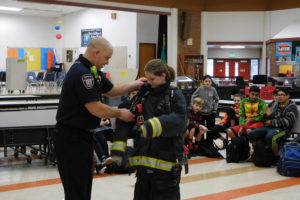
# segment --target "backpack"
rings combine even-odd
[[[237,162],[245,160],[248,158],[250,149],[249,144],[248,137],[245,135],[241,135],[237,137],[233,139],[232,139],[228,146],[226,148],[226,159],[228,163],[235,162]]]
[[[267,146],[263,140],[259,140],[254,147],[254,151],[252,156],[255,166],[262,167],[270,167],[274,162],[276,160],[274,154],[272,150],[269,146]]]
[[[201,154],[202,155],[207,157],[214,158],[221,157],[221,155],[218,151],[218,149],[214,146],[212,142],[208,140],[203,140],[203,139],[199,141],[199,145],[198,150]]]
[[[299,177],[300,175],[300,144],[295,142],[292,142],[285,145],[284,145],[282,154],[278,164],[277,169],[278,173],[284,176],[297,177]]]

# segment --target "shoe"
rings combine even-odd
[[[97,164],[96,167],[96,173],[99,174],[104,174],[107,167],[106,166],[101,164]]]
[[[107,166],[101,164],[97,164],[96,167],[96,173],[99,174],[104,174],[106,169],[107,169]]]
[[[108,165],[112,163],[112,158],[111,157],[103,156],[101,160],[101,164],[104,165]]]
[[[249,162],[253,162],[253,157],[252,156],[253,152],[249,152],[249,155],[247,161]]]

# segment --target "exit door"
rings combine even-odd
[[[244,80],[250,80],[250,59],[214,59],[214,76],[243,76]]]

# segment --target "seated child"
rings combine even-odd
[[[188,123],[186,131],[184,135],[185,140],[186,138],[188,148],[192,155],[194,154],[198,154],[199,142],[202,138],[203,134],[207,132],[209,130],[204,126],[200,124],[200,123],[202,119],[201,113],[202,105],[204,104],[204,100],[199,97],[195,97],[193,100],[193,104],[188,110]],[[193,146],[193,139],[195,135],[195,143]]]
[[[228,136],[232,139],[241,134],[247,134],[253,130],[253,129],[258,128],[264,126],[263,122],[263,117],[265,113],[266,109],[266,105],[265,101],[260,98],[259,99],[260,90],[258,86],[251,86],[249,90],[249,97],[242,100],[239,112],[239,125],[228,128],[227,131]]]
[[[299,114],[297,109],[297,105],[293,101],[289,99],[290,95],[290,91],[284,88],[280,88],[276,94],[277,98],[276,101],[272,104],[272,108],[267,110],[267,117],[263,127],[258,128],[250,132],[248,136],[251,143],[254,147],[258,140],[263,140],[266,142],[267,146],[271,147],[275,156],[279,156],[278,148],[278,144],[280,141],[280,139],[286,136],[297,122],[297,118]]]
[[[219,124],[214,127],[211,128],[207,133],[208,137],[211,137],[211,139],[215,139],[220,138],[223,142],[223,147],[221,148],[225,148],[227,144],[227,139],[222,136],[221,136],[220,132],[226,131],[229,127],[234,126],[239,124],[239,111],[242,98],[242,94],[238,93],[234,95],[233,99],[234,103],[234,106],[230,107],[223,107],[222,110],[224,110],[226,113],[222,120],[221,120]]]
[[[106,118],[102,119],[101,120],[98,128],[95,129],[93,136],[94,149],[98,158],[100,162],[99,164],[96,164],[96,168],[97,172],[103,173],[107,165],[111,164],[112,163],[112,159],[110,156],[109,150],[107,142],[108,141],[112,142],[113,140],[113,131],[111,127],[111,123],[110,119],[104,119]]]

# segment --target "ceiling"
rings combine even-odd
[[[35,16],[54,17],[58,17],[63,15],[81,10],[86,8],[70,6],[66,6],[51,4],[45,4],[21,1],[13,0],[1,0],[0,2],[0,6],[11,7],[23,8],[23,10],[18,12],[16,12],[0,10],[0,13],[12,14],[25,15]]]
[[[100,0],[103,1],[116,2],[123,3],[127,3],[143,5],[164,7],[171,8],[177,8],[185,10],[206,11],[259,11],[274,10],[278,10],[294,8],[300,8],[300,1],[298,0],[239,0]]]
[[[140,5],[164,7],[165,8],[178,8],[183,10],[200,11],[257,11],[276,10],[296,8],[300,8],[300,0],[228,0],[100,0],[31,0],[0,0],[0,6],[21,7],[24,9],[19,12],[4,11],[0,11],[0,13],[4,13],[26,15],[39,16],[56,17],[81,10],[89,7],[93,8],[96,3],[100,9],[99,5],[104,4],[103,9],[107,8],[108,9],[123,10],[119,7],[112,7],[117,4],[111,4],[111,6],[107,6],[109,2],[118,3],[126,3]]]

